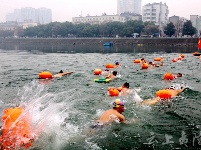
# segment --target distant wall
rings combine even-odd
[[[128,45],[132,46],[139,45],[143,45],[149,47],[149,46],[160,47],[167,47],[172,46],[177,47],[175,46],[184,47],[197,47],[198,38],[8,38],[4,39],[0,39],[0,48],[3,49],[48,49],[64,49],[67,47],[70,49],[76,46],[79,47],[90,46],[103,47],[104,42],[113,42],[113,45],[117,47]]]
[[[189,43],[190,44],[197,44],[198,40],[197,38],[8,38],[4,39],[0,39],[0,44],[13,43],[18,44],[23,43],[28,44],[32,43],[39,44],[68,44],[84,44],[82,43],[89,44],[103,44],[106,42],[112,42],[115,44],[180,44],[184,45]]]

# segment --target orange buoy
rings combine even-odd
[[[119,95],[119,91],[116,89],[110,88],[108,91],[110,96],[118,96]]]
[[[32,145],[31,131],[29,121],[30,121],[29,116],[28,114],[24,115],[22,115],[23,109],[19,107],[15,107],[17,108],[10,108],[6,109],[3,111],[2,122],[2,127],[3,131],[1,136],[0,137],[1,148],[4,149],[17,149],[20,147],[28,148],[29,147]]]
[[[172,59],[172,62],[177,62],[177,59],[173,58],[175,59]]]
[[[41,79],[50,79],[54,76],[49,72],[42,72],[38,74],[40,80]]]
[[[106,64],[106,68],[114,68],[114,65],[112,64]]]
[[[142,69],[147,69],[149,65],[147,64],[149,63],[142,63]]]
[[[135,59],[134,62],[135,63],[140,63],[140,60],[139,59]]]
[[[182,60],[182,57],[180,56],[176,59],[181,60]]]
[[[165,99],[170,99],[171,97],[172,96],[170,91],[166,90],[160,90],[156,92],[156,97],[159,97]]]
[[[183,58],[186,56],[183,54],[180,55],[182,59]]]
[[[156,57],[158,58],[154,58],[154,61],[161,61],[162,58],[160,57]]]
[[[199,57],[201,60],[201,55]]]
[[[167,73],[165,74],[164,75],[164,80],[173,80],[174,79],[174,75],[171,73]]]
[[[94,71],[94,75],[100,75],[102,72],[102,70],[100,69],[95,69]]]

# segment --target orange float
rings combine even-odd
[[[95,69],[94,71],[94,75],[100,75],[102,72],[102,70],[100,69]]]
[[[6,109],[3,111],[2,122],[2,127],[3,131],[1,136],[0,137],[1,148],[2,150],[6,149],[5,150],[9,149],[9,150],[13,149],[17,149],[20,147],[27,148],[31,146],[32,144],[33,139],[31,138],[30,125],[28,121],[29,121],[29,115],[21,115],[23,111],[23,109],[19,107],[15,107],[17,108],[10,108]]]
[[[172,59],[172,62],[177,62],[177,59]]]
[[[182,60],[182,57],[180,56],[176,59],[181,60]]]
[[[39,78],[40,79],[50,79],[54,76],[49,72],[41,72],[38,74]]]
[[[135,59],[134,62],[135,63],[140,63],[140,60],[139,59]]]
[[[156,58],[154,58],[154,61],[161,61],[162,58],[160,57]]]
[[[182,59],[183,58],[186,56],[183,54],[180,55]]]
[[[173,80],[174,79],[174,75],[171,73],[167,73],[165,74],[164,75],[164,80]]]
[[[170,99],[171,97],[172,96],[170,91],[166,90],[160,90],[156,92],[156,97],[159,97],[163,99]]]
[[[110,96],[118,96],[119,95],[119,91],[116,89],[111,88],[111,89],[108,90]]]
[[[114,65],[112,64],[106,64],[106,68],[114,68]]]
[[[142,69],[148,69],[148,65],[149,67],[148,63],[142,63]]]

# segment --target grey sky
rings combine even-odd
[[[82,14],[82,16],[86,16],[88,14],[92,16],[99,15],[100,15],[105,12],[105,13],[109,15],[116,14],[117,12],[117,0],[0,0],[0,22],[5,22],[5,17],[7,13],[11,13],[17,8],[29,7],[38,8],[43,7],[52,9],[53,22],[54,21],[62,22],[67,21],[72,21],[72,17],[77,17]],[[147,0],[142,0],[142,5],[144,5],[148,3],[158,2],[162,2],[163,4],[165,1],[169,8],[169,17],[175,15],[176,15],[190,19],[190,15],[197,15],[201,16],[201,0]]]

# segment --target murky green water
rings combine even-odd
[[[26,106],[31,114],[36,128],[42,122],[46,122],[42,132],[38,138],[34,143],[31,149],[43,149],[47,150],[52,149],[58,150],[91,149],[123,150],[140,149],[197,149],[201,148],[200,140],[201,122],[200,112],[201,104],[201,59],[198,59],[190,53],[185,53],[185,57],[181,62],[172,63],[172,59],[179,56],[181,53],[136,53],[132,52],[126,53],[45,53],[37,51],[18,51],[14,50],[10,51],[4,50],[0,50],[0,110],[13,106],[20,105]],[[111,108],[111,103],[115,98],[107,96],[107,90],[108,86],[120,86],[125,82],[129,82],[132,89],[140,89],[137,95],[133,94],[127,97],[121,97],[125,103],[126,109],[124,113],[127,120],[132,120],[136,118],[137,122],[125,125],[121,124],[117,124],[111,125],[98,132],[89,135],[87,129],[100,115],[103,111]],[[154,97],[157,90],[170,86],[172,84],[178,85],[183,84],[188,88],[176,98],[173,98],[171,102],[162,104],[160,103],[153,107],[136,105],[136,100],[138,96],[143,99]],[[109,83],[95,83],[93,80],[98,77],[93,74],[94,69],[99,68],[104,70],[107,63],[113,63],[119,59],[121,67],[117,69],[120,77]],[[157,68],[150,68],[146,70],[141,70],[141,66],[132,62],[135,59],[144,57],[147,60],[151,60],[162,55],[164,58],[165,66]],[[74,73],[59,79],[43,80],[38,80],[38,73],[42,71],[49,71],[54,74],[61,70],[67,71],[73,71]],[[183,73],[183,77],[172,81],[162,81],[165,72],[171,72],[175,74],[179,72]]]

